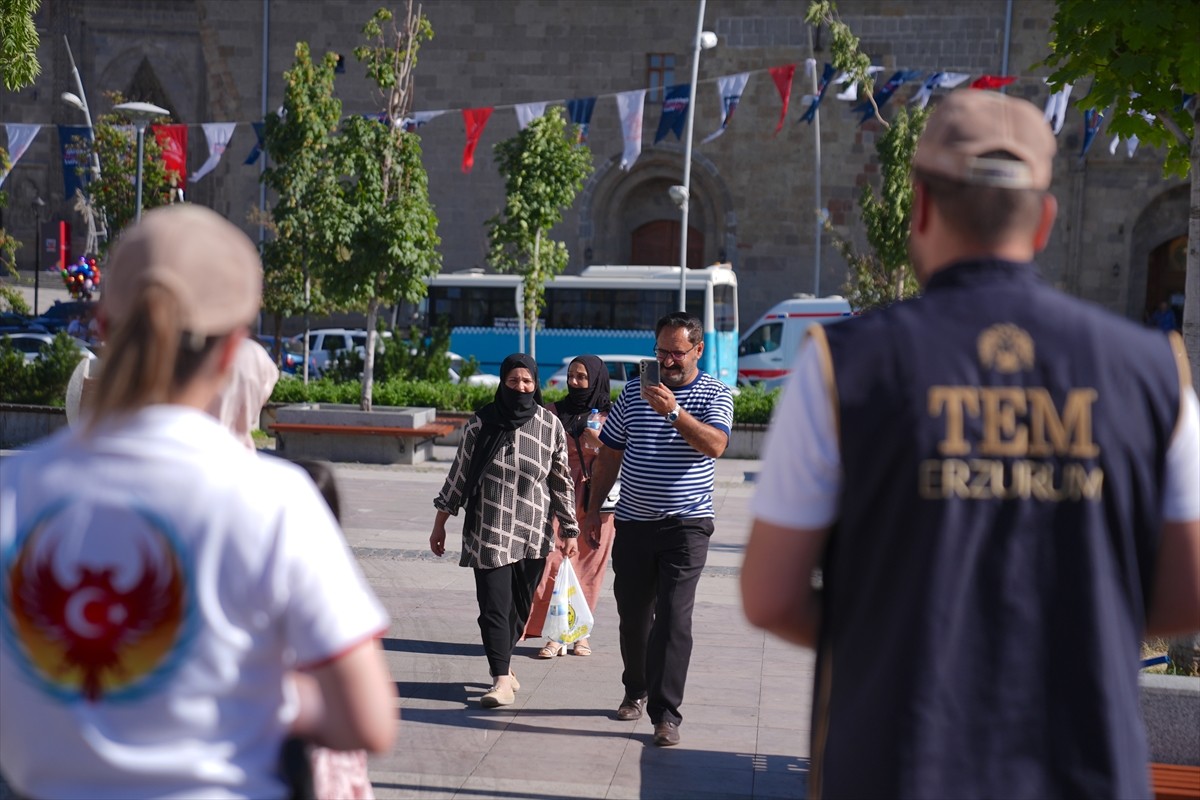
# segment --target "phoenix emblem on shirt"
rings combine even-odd
[[[82,699],[89,702],[126,699],[148,691],[178,665],[190,604],[185,567],[171,536],[154,517],[125,510],[120,517],[121,525],[95,529],[66,514],[50,514],[20,538],[4,563],[2,606],[5,638],[27,673],[44,690],[65,700]]]

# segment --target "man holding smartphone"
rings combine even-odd
[[[612,555],[615,597],[618,609],[625,695],[616,713],[618,720],[637,720],[646,712],[654,726],[654,743],[662,747],[678,744],[682,701],[692,647],[692,618],[695,594],[714,527],[713,492],[716,460],[726,449],[734,415],[730,388],[697,367],[704,350],[702,323],[695,316],[675,311],[656,323],[655,359],[643,364],[639,380],[626,383],[601,432],[602,447],[593,469],[591,502],[581,526],[585,536],[600,528],[600,504],[620,473],[623,488],[615,511],[616,535]]]

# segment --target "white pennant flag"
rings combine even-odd
[[[837,99],[848,101],[856,101],[858,98],[858,84],[853,82],[846,89],[836,95]],[[835,84],[845,84],[849,79],[849,75],[843,71],[833,82]],[[882,66],[871,66],[867,69],[869,74],[874,74],[880,72],[884,69]]]
[[[707,137],[703,139],[701,143],[710,142],[723,134],[737,107],[746,86],[751,73],[747,72],[733,75],[718,77],[718,90],[722,111],[722,119],[720,127]]]
[[[400,119],[398,124],[409,132],[413,132],[426,124],[433,119],[445,113],[447,110],[437,110],[433,111],[426,111],[412,112],[411,116]]]
[[[929,77],[910,101],[910,104],[915,104],[922,109],[926,107],[934,89],[939,88],[954,88],[969,78],[969,74],[949,72],[935,72]]]
[[[646,90],[641,89],[618,93],[616,97],[624,141],[624,149],[620,166],[622,170],[628,171],[640,155],[642,147],[643,118]]]
[[[533,119],[540,118],[544,113],[548,101],[542,101],[540,102],[518,104],[514,106],[520,130],[524,130]]]
[[[203,123],[202,127],[209,147],[209,155],[207,159],[187,180],[191,183],[195,183],[212,171],[218,164],[228,145],[237,123]]]
[[[1135,135],[1130,137],[1126,140],[1127,152],[1127,157],[1132,158],[1136,152],[1139,144],[1139,138]],[[1154,115],[1144,111],[1136,111],[1131,107],[1127,113],[1130,115],[1137,113],[1148,123],[1153,123],[1155,119]],[[1110,154],[1115,154],[1120,136],[1119,134],[1114,136],[1110,144],[1109,150]],[[1131,94],[1131,101],[1140,95],[1135,92]]]
[[[1067,83],[1058,91],[1053,93],[1048,97],[1044,111],[1044,118],[1047,123],[1052,123],[1052,129],[1055,135],[1059,134],[1064,124],[1068,101],[1073,88],[1073,84]]]
[[[8,146],[10,165],[10,169],[0,175],[0,185],[2,185],[8,174],[27,150],[40,129],[41,125],[37,124],[27,124],[9,123],[5,125],[8,137]]]

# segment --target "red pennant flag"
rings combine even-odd
[[[182,185],[187,172],[186,165],[187,141],[187,126],[182,124],[173,124],[169,125],[151,125],[154,136],[162,151],[164,166],[168,172],[174,172],[176,176],[176,185]]]
[[[463,155],[462,172],[470,172],[474,163],[474,152],[493,110],[492,106],[487,108],[463,109],[462,114],[466,129],[466,143]]]
[[[998,89],[1012,83],[1016,80],[1016,76],[1000,76],[984,75],[979,78],[970,84],[970,88],[975,89]]]
[[[781,97],[783,105],[780,118],[775,131],[775,135],[782,129],[786,116],[788,108],[792,82],[796,67],[795,63],[783,66],[770,68],[769,72]]]

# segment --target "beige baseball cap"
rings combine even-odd
[[[222,335],[253,322],[260,309],[262,294],[262,267],[257,249],[243,231],[212,210],[193,204],[176,204],[146,212],[139,223],[123,231],[111,251],[105,273],[105,284],[100,303],[111,324],[120,324],[133,310],[134,300],[145,286],[156,284],[168,289],[177,299],[181,308],[181,330],[203,336]]]
[[[1050,186],[1056,141],[1041,111],[1027,101],[987,90],[965,89],[951,92],[934,109],[919,140],[913,160],[914,169],[966,184],[1001,188],[1046,190]],[[992,152],[1006,152],[1017,160],[983,157]]]

